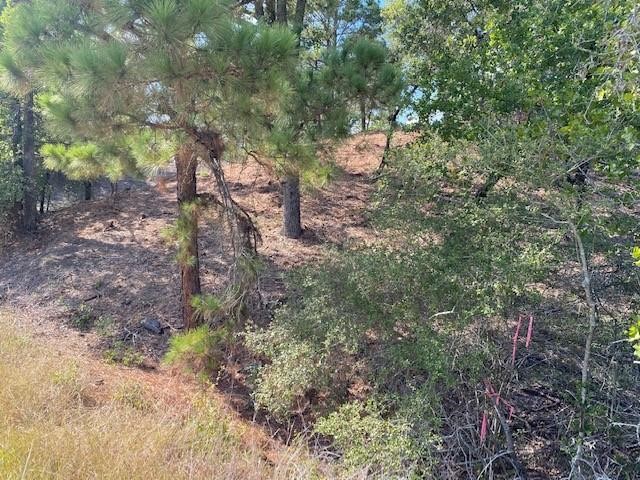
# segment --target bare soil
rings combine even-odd
[[[29,320],[37,334],[57,338],[78,335],[90,351],[99,352],[104,339],[70,327],[78,327],[83,312],[91,316],[93,322],[113,323],[126,339],[146,355],[150,367],[156,365],[164,350],[171,331],[181,328],[178,272],[172,247],[164,242],[161,233],[176,219],[175,177],[170,173],[146,183],[132,183],[113,198],[82,202],[44,216],[35,235],[15,237],[0,255],[0,305],[28,313]],[[376,237],[365,218],[373,186],[371,176],[380,163],[386,139],[383,132],[353,136],[337,149],[334,160],[339,170],[337,177],[324,188],[304,191],[302,201],[303,237],[297,240],[285,239],[280,233],[280,189],[278,181],[256,163],[226,165],[226,176],[236,200],[251,212],[260,230],[263,241],[258,250],[268,267],[260,282],[266,304],[276,303],[283,294],[282,274],[292,267],[321,260],[330,250],[329,246],[340,248],[364,242]],[[203,291],[216,292],[227,280],[231,257],[220,218],[203,218],[200,235],[201,269]],[[166,328],[163,335],[152,334],[140,326],[145,319],[157,319]],[[212,190],[212,179],[202,171],[199,180],[199,190]],[[416,135],[397,133],[394,138],[394,145],[402,145],[412,140]]]

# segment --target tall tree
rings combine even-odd
[[[13,6],[5,17],[5,51],[1,63],[7,80],[16,85],[32,85],[50,93],[44,103],[48,121],[70,139],[121,142],[125,137],[161,138],[174,145],[182,232],[180,239],[186,253],[181,259],[181,279],[183,322],[188,327],[193,325],[192,298],[199,290],[197,239],[198,225],[195,207],[204,201],[198,197],[194,174],[197,163],[202,160],[214,173],[220,197],[219,203],[225,206],[230,221],[241,216],[240,208],[229,196],[221,166],[226,141],[249,135],[264,125],[264,118],[278,116],[279,102],[287,93],[287,72],[291,70],[296,38],[284,29],[253,24],[232,15],[224,3],[208,0],[161,0],[122,2],[76,2],[69,0],[35,0],[30,3]]]
[[[371,0],[316,0],[310,7],[306,25],[302,35],[302,42],[308,50],[317,54],[324,48],[336,48],[344,43],[347,39],[355,37],[374,39],[380,39],[382,32],[382,25],[381,10],[378,2]]]
[[[35,147],[34,101],[34,93],[31,91],[24,96],[23,106],[22,145],[22,167],[24,175],[24,190],[22,204],[22,226],[25,231],[32,232],[36,230],[38,192],[37,191],[37,174],[38,168]]]
[[[312,171],[324,171],[315,154],[324,140],[346,135],[351,129],[351,115],[348,107],[356,105],[363,118],[380,104],[381,99],[400,89],[399,72],[390,64],[383,45],[366,37],[365,31],[374,37],[379,28],[379,11],[376,4],[356,2],[311,4],[313,10],[309,11],[306,0],[298,0],[290,27],[298,39],[298,66],[295,72],[291,99],[286,108],[286,118],[277,123],[270,122],[268,129],[272,132],[267,141],[267,152],[280,179],[282,191],[283,217],[283,235],[289,238],[298,238],[302,233],[301,206],[301,174]],[[340,34],[331,41],[305,41],[303,32],[320,28],[328,10],[338,15]],[[286,13],[279,11],[278,22],[288,25]],[[367,21],[365,12],[374,11],[378,14],[369,16],[378,19]],[[305,19],[316,22],[305,26]]]

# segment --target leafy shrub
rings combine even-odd
[[[92,308],[89,305],[82,303],[74,313],[70,320],[70,322],[73,327],[83,331],[89,330],[93,324],[95,320],[95,315]]]
[[[203,373],[213,372],[218,369],[223,356],[225,346],[229,339],[229,333],[227,327],[221,327],[214,330],[207,325],[203,325],[195,329],[175,335],[170,340],[168,350],[164,358],[164,362],[169,365],[177,365],[195,373]]]
[[[22,195],[23,183],[21,171],[20,167],[15,163],[10,150],[5,142],[0,142],[0,214],[3,213],[16,202],[21,200]]]
[[[286,337],[282,337],[285,342],[279,345],[283,348],[277,354],[272,354],[273,362],[263,368],[260,372],[254,395],[255,402],[258,407],[264,408],[279,419],[286,419],[300,404],[312,384],[318,389],[328,386],[329,376],[323,370],[322,356],[315,352],[308,343],[286,343]],[[268,349],[276,344],[274,336],[269,341],[259,333],[248,335],[248,345],[256,352],[268,353],[264,347]],[[265,334],[277,336],[277,330],[272,330]]]
[[[304,408],[325,418],[318,423],[318,431],[333,437],[350,469],[367,466],[391,476],[411,464],[419,472],[428,472],[434,458],[434,448],[442,429],[442,412],[450,398],[464,398],[481,380],[496,346],[484,334],[488,321],[509,314],[524,303],[540,298],[529,286],[544,278],[553,262],[561,234],[538,227],[539,212],[508,185],[499,187],[480,201],[472,194],[475,177],[472,163],[482,155],[464,143],[450,144],[434,139],[414,145],[397,153],[380,184],[371,218],[381,231],[379,243],[359,249],[333,253],[323,264],[296,269],[287,280],[288,303],[276,311],[269,327],[250,329],[245,335],[247,347],[266,361],[255,374],[255,403],[283,420]],[[385,404],[385,412],[368,398]]]
[[[114,319],[108,315],[102,315],[96,319],[94,323],[96,331],[99,335],[107,337],[115,333],[116,328]]]
[[[111,347],[104,352],[104,359],[111,363],[119,363],[128,367],[141,367],[144,363],[144,356],[131,346],[121,341],[115,341]]]
[[[416,467],[420,454],[410,435],[411,427],[401,418],[384,418],[380,405],[373,401],[367,402],[354,402],[343,405],[335,412],[319,420],[316,425],[316,431],[321,434],[331,436],[343,456],[342,461],[348,470],[360,470],[365,466],[373,478],[408,478]]]

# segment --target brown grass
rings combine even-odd
[[[302,446],[287,448],[274,445],[256,429],[239,421],[217,398],[204,391],[192,389],[189,398],[184,391],[177,403],[174,397],[164,398],[154,384],[125,373],[131,370],[97,364],[89,358],[68,356],[25,336],[6,312],[0,312],[0,438],[0,476],[3,480],[20,479],[183,479],[296,479],[327,477]]]

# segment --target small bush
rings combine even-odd
[[[420,454],[410,436],[411,428],[407,422],[399,418],[384,418],[382,408],[374,400],[365,403],[357,402],[345,404],[337,411],[318,421],[316,425],[316,431],[321,434],[331,436],[343,456],[342,461],[348,470],[360,470],[366,467],[371,477],[380,478],[409,478],[416,467]]]
[[[212,322],[216,316],[220,313],[223,308],[223,304],[218,297],[208,294],[204,294],[200,295],[194,295],[191,299],[191,305],[194,310],[195,317],[208,322]]]
[[[144,356],[133,348],[121,341],[117,341],[108,349],[104,353],[104,357],[108,362],[121,364],[128,367],[139,367],[143,365],[144,361]]]
[[[115,333],[115,322],[113,318],[107,315],[101,315],[94,323],[94,325],[97,333],[102,336],[107,337]]]
[[[89,330],[93,326],[95,319],[95,315],[92,308],[89,305],[82,303],[75,312],[73,316],[71,317],[70,322],[73,327],[83,331]]]
[[[164,358],[164,362],[169,365],[179,366],[184,368],[189,371],[196,373],[209,373],[214,372],[218,369],[223,358],[225,346],[229,339],[229,333],[227,328],[223,327],[213,330],[207,325],[203,325],[195,329],[175,335],[170,340],[168,350]]]
[[[143,387],[139,383],[131,382],[125,382],[119,385],[118,385],[114,392],[113,397],[114,400],[133,409],[143,411],[151,408],[151,402],[148,400],[147,395]]]
[[[279,355],[273,357],[273,362],[265,367],[259,372],[254,393],[254,401],[259,408],[263,408],[279,419],[285,420],[297,409],[305,394],[312,384],[318,390],[328,387],[330,376],[324,372],[322,356],[312,350],[308,344],[304,343],[293,344],[283,343],[284,349]],[[259,348],[256,342],[260,342],[260,336],[251,337],[250,344],[256,352]]]

